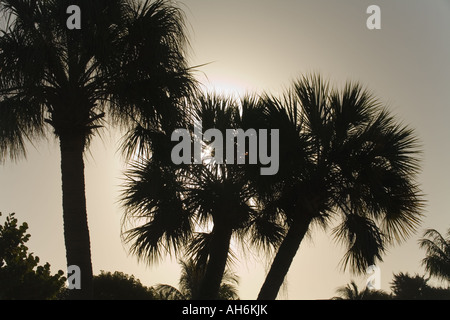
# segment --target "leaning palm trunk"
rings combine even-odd
[[[220,287],[225,270],[228,256],[232,233],[232,229],[222,223],[217,223],[213,229],[213,238],[212,236],[209,258],[205,274],[202,280],[198,295],[198,296],[193,299],[204,300],[218,300]]]
[[[291,226],[279,248],[264,282],[263,286],[261,288],[258,296],[258,300],[275,300],[292,263],[293,260],[306,233],[312,220],[311,218],[306,218],[302,219],[297,219],[293,221]]]
[[[68,266],[76,265],[80,268],[81,274],[81,290],[78,289],[70,290],[70,298],[75,299],[92,299],[92,281],[93,273],[92,269],[89,232],[87,218],[83,154],[85,145],[85,138],[83,134],[66,134],[60,136],[61,162],[62,184],[63,206],[64,237],[65,241],[67,262]]]
[[[331,89],[318,75],[301,78],[282,99],[266,99],[268,121],[279,128],[283,143],[280,147],[280,166],[284,174],[278,177],[279,183],[287,187],[275,189],[280,201],[280,208],[292,222],[290,229],[278,251],[258,299],[275,299],[282,282],[287,273],[311,220],[296,212],[285,212],[299,204],[314,213],[312,219],[317,219],[325,227],[336,216],[341,222],[333,231],[334,238],[344,244],[347,250],[341,262],[344,271],[348,266],[353,273],[361,274],[376,261],[381,261],[388,245],[401,242],[415,232],[421,221],[422,197],[415,181],[420,166],[417,156],[420,151],[416,138],[410,128],[399,125],[373,96],[358,84],[347,83],[343,90]]]

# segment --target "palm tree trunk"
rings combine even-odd
[[[280,246],[272,264],[270,270],[260,291],[257,300],[275,300],[278,294],[280,288],[296,254],[301,243],[308,229],[312,218],[303,218],[293,222],[285,238]]]
[[[220,223],[214,223],[213,234],[208,263],[198,294],[198,296],[193,299],[200,300],[214,300],[218,299],[218,295],[224,272],[225,272],[226,264],[228,256],[232,233],[232,229],[225,225]]]
[[[70,290],[70,298],[75,299],[92,299],[92,281],[93,275],[91,259],[89,232],[87,220],[87,216],[85,190],[84,165],[83,157],[85,145],[85,139],[84,134],[66,134],[60,136],[62,187],[64,234],[67,262],[68,266],[74,265],[79,267],[81,271],[81,290]]]

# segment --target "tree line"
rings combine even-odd
[[[32,235],[27,233],[28,226],[26,222],[19,224],[15,214],[9,214],[6,218],[4,224],[0,226],[0,300],[61,300],[69,298],[64,272],[60,270],[54,274],[50,271],[50,264],[39,265],[40,259],[32,253],[28,253],[27,243]],[[407,273],[394,274],[391,284],[391,293],[381,290],[371,290],[367,287],[360,289],[354,281],[336,290],[337,296],[333,297],[334,300],[423,300],[450,299],[450,274],[449,270],[450,228],[445,236],[432,228],[425,232],[424,237],[419,242],[421,248],[425,249],[425,257],[422,262],[427,274],[411,276]],[[111,272],[102,271],[93,277],[93,299],[100,300],[193,300],[200,287],[205,270],[193,260],[180,261],[181,271],[178,287],[165,284],[159,284],[149,287],[142,284],[139,279],[119,271]],[[224,274],[219,290],[218,299],[223,300],[239,300],[239,276],[227,268]],[[448,287],[434,287],[427,283],[432,278],[440,280]]]

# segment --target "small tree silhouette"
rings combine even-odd
[[[99,275],[94,276],[93,280],[94,288],[94,300],[153,300],[155,295],[153,288],[149,288],[141,284],[141,282],[132,275],[131,276],[117,271],[113,273],[102,271]]]
[[[56,299],[63,287],[66,279],[63,276],[63,271],[59,270],[56,274],[52,275],[50,271],[50,264],[46,263],[43,267],[38,265],[40,259],[32,253],[28,253],[28,248],[24,244],[30,240],[30,234],[26,233],[28,226],[25,222],[19,226],[13,212],[7,216],[4,225],[0,225],[0,300],[29,300],[34,299],[41,300]]]

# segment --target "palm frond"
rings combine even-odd
[[[144,220],[145,224],[123,232],[125,242],[133,242],[131,249],[140,259],[148,259],[149,263],[157,261],[165,253],[177,255],[188,239],[192,236],[193,228],[191,217],[192,213],[186,210],[180,195],[181,186],[174,177],[170,168],[164,166],[150,159],[146,164],[137,164],[128,173],[127,187],[122,194],[122,202],[126,209],[122,224],[125,228],[127,221]]]
[[[375,264],[377,260],[382,262],[382,256],[386,250],[384,236],[374,222],[365,217],[354,214],[347,214],[343,223],[333,230],[333,234],[336,240],[342,242],[348,249],[340,263],[343,269],[350,268],[351,271],[360,274],[365,273],[366,269],[371,265]]]
[[[3,163],[8,158],[16,160],[26,155],[25,141],[31,142],[37,138],[43,136],[44,132],[42,115],[40,106],[34,100],[20,99],[16,97],[5,97],[0,99],[0,163]]]
[[[427,229],[424,234],[424,238],[420,239],[419,244],[421,249],[425,249],[426,253],[426,257],[422,260],[422,264],[430,275],[436,277],[441,280],[450,281],[450,240],[445,238],[438,231],[434,229]]]
[[[350,284],[348,284],[345,286],[340,287],[336,289],[336,293],[338,294],[340,299],[351,300],[360,300],[361,298],[361,292],[360,292],[358,287],[354,280],[352,280]]]

